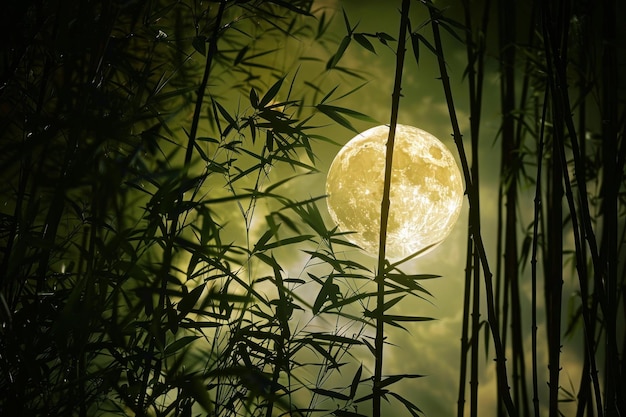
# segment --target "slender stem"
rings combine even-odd
[[[472,224],[468,230],[467,264],[464,303],[461,367],[459,390],[459,398],[457,408],[457,416],[461,417],[464,413],[465,391],[465,385],[468,349],[471,349],[470,406],[470,415],[474,417],[478,415],[478,363],[480,319],[480,261],[471,232],[472,228],[480,228],[480,224]],[[463,1],[466,30],[466,48],[468,67],[468,78],[470,103],[470,125],[472,149],[472,163],[471,172],[474,182],[478,181],[479,134],[482,105],[482,87],[484,76],[484,63],[485,37],[491,1],[487,0],[484,7],[478,35],[474,38],[471,15],[470,5],[468,0]],[[471,347],[467,339],[469,316],[469,297],[471,292],[473,300],[472,307],[472,330]],[[479,213],[478,200],[476,205],[471,208],[470,218],[480,221],[480,217],[473,212]]]
[[[522,322],[518,250],[517,245],[518,239],[517,235],[518,183],[521,172],[519,153],[522,123],[517,123],[516,110],[516,48],[517,40],[516,19],[517,11],[515,2],[508,4],[500,3],[499,11],[500,45],[500,91],[502,120],[501,135],[502,152],[500,182],[500,195],[505,197],[504,207],[498,209],[504,209],[504,277],[506,292],[503,299],[507,302],[506,308],[503,307],[503,316],[508,318],[510,313],[512,365],[512,380],[514,400],[518,407],[521,415],[528,416],[527,397],[522,329]],[[505,334],[509,324],[505,319],[502,324],[503,344],[507,345]],[[499,242],[503,236],[498,235]]]
[[[379,243],[378,264],[376,280],[377,284],[376,334],[375,341],[375,367],[373,387],[373,417],[380,417],[381,413],[383,351],[384,347],[384,315],[385,275],[386,243],[387,225],[390,206],[390,193],[393,152],[401,91],[401,85],[406,46],[406,35],[409,22],[409,14],[410,0],[402,0],[400,28],[396,58],[396,67],[394,85],[392,96],[391,114],[388,140],[386,146],[386,152],[383,194],[381,205],[381,213]]]
[[[539,401],[538,378],[537,351],[537,255],[539,236],[539,224],[542,211],[542,193],[541,189],[544,136],[545,123],[541,123],[537,153],[536,193],[535,191],[534,206],[533,237],[532,244],[531,271],[532,290],[531,299],[531,309],[532,367],[532,377],[534,417],[539,417]],[[543,104],[542,116],[541,120],[545,120],[547,111],[548,88],[546,89]]]
[[[562,255],[563,251],[562,222],[562,213],[563,187],[561,174],[562,164],[559,154],[559,144],[564,138],[556,138],[563,133],[556,128],[552,143],[552,150],[551,183],[552,187],[548,197],[549,206],[548,213],[548,225],[549,275],[546,279],[546,293],[548,329],[549,369],[549,417],[558,417],[558,401],[560,366],[560,335],[563,274]]]
[[[463,417],[464,413],[465,397],[465,387],[467,375],[467,359],[469,347],[468,333],[469,329],[469,313],[470,293],[472,273],[472,253],[473,243],[468,229],[466,257],[465,278],[462,325],[461,340],[461,355],[460,362],[459,385],[459,391],[457,403],[457,417]]]
[[[547,239],[548,250],[547,265],[547,273],[544,284],[545,292],[548,350],[549,386],[549,417],[557,417],[559,412],[558,401],[560,366],[560,341],[562,282],[563,271],[562,258],[563,247],[562,226],[562,203],[564,192],[562,181],[562,162],[560,156],[560,145],[563,141],[563,121],[559,107],[558,88],[552,69],[548,64],[548,87],[554,95],[552,102],[552,122],[554,127],[551,148],[552,152],[548,174],[550,178],[547,182],[547,194],[546,198],[548,205],[547,218],[548,222]],[[542,25],[545,34],[546,52],[546,59],[549,64],[553,59],[558,60],[561,52],[558,40],[559,32],[550,33],[550,29],[556,26],[548,6],[543,9],[542,18]]]
[[[478,184],[479,179],[479,145],[480,119],[482,104],[482,81],[483,77],[482,66],[484,56],[483,51],[484,36],[480,36],[475,57],[471,40],[468,38],[467,57],[470,63],[468,76],[470,103],[470,126],[472,162],[471,171],[473,183]],[[480,260],[472,234],[468,235],[472,244],[471,250],[473,283],[472,288],[472,330],[470,396],[470,417],[478,417],[478,358],[480,334]],[[471,229],[480,231],[480,195],[476,188],[474,204],[470,207]],[[466,5],[466,20],[471,31],[471,21],[469,17],[469,5]],[[485,24],[489,2],[486,2],[482,23]],[[479,67],[477,74],[473,63],[477,61]]]
[[[472,239],[472,272],[473,286],[472,293],[472,327],[471,350],[471,373],[470,384],[471,388],[470,393],[471,397],[470,406],[470,417],[478,417],[478,388],[479,382],[478,378],[479,358],[480,313],[480,262],[473,238]]]
[[[496,367],[502,386],[503,402],[510,417],[518,415],[512,400],[507,383],[506,357],[500,337],[499,325],[495,307],[492,275],[488,262],[480,231],[472,227],[472,233],[484,273],[488,318],[496,353]],[[453,130],[453,135],[459,154],[468,192],[470,206],[475,205],[477,200],[475,190],[478,184],[473,184],[459,126],[444,58],[437,12],[431,1],[427,1],[430,5],[429,9],[431,16],[431,25],[438,59],[440,74]],[[474,224],[470,218],[470,225]]]
[[[223,0],[220,3],[216,20],[211,38],[209,42],[209,48],[206,58],[205,67],[202,80],[197,92],[197,96],[192,123],[189,134],[188,143],[185,156],[185,165],[188,165],[191,161],[195,145],[201,110],[202,110],[205,93],[207,86],[213,58],[218,53],[217,43],[223,15],[227,1]],[[210,8],[211,2],[210,1],[209,6]]]
[[[286,353],[286,344],[289,343],[290,333],[288,307],[288,299],[285,291],[285,287],[280,268],[275,266],[274,271],[274,275],[279,298],[276,312],[276,316],[279,326],[278,332],[275,342],[274,348],[276,355],[276,361],[273,365],[272,385],[270,388],[269,397],[270,399],[267,404],[266,417],[271,417],[273,414],[274,404],[274,400],[280,376],[280,372],[283,371],[289,376],[291,375]]]
[[[578,116],[578,132],[586,132],[587,128],[586,122],[587,118],[587,97],[589,85],[589,61],[587,57],[590,49],[590,26],[589,21],[591,14],[591,4],[586,4],[582,13],[585,18],[581,19],[581,23],[580,28],[581,32],[578,51],[577,64],[581,70],[579,74],[578,89],[578,101],[579,105]],[[593,409],[593,402],[591,394],[591,362],[594,361],[592,354],[594,347],[589,344],[589,338],[585,337],[583,341],[583,347],[585,355],[577,397],[577,406],[576,417],[583,417],[586,410],[588,415],[592,415]],[[585,264],[583,274],[579,276],[579,281],[581,305],[588,310],[589,296],[589,286],[587,269]],[[587,151],[584,139],[580,144],[581,166],[586,173],[586,165]],[[589,258],[586,245],[581,245],[580,249],[581,251],[580,257],[585,260]],[[578,189],[578,199],[585,198]],[[579,234],[584,234],[582,227],[579,227]],[[590,329],[585,328],[584,332],[588,333]]]

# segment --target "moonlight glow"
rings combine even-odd
[[[397,125],[394,146],[386,251],[388,259],[401,259],[432,245],[431,249],[443,241],[450,232],[459,215],[464,192],[461,174],[451,153],[436,137],[425,131],[411,126]],[[386,145],[389,131],[389,126],[377,126],[357,135],[340,150],[330,167],[326,183],[327,203],[331,217],[342,231],[355,233],[347,235],[348,239],[374,255],[378,252],[381,205],[383,189]]]

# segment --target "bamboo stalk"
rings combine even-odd
[[[500,195],[505,195],[504,216],[504,262],[505,302],[510,300],[512,366],[513,370],[512,380],[514,400],[523,416],[528,415],[525,367],[522,331],[522,315],[520,299],[517,239],[517,223],[518,185],[521,163],[519,153],[521,138],[521,123],[516,123],[515,108],[516,94],[515,72],[516,60],[515,49],[516,41],[516,3],[506,4],[500,3],[499,12],[500,71],[501,79],[500,87],[501,111],[503,119],[501,131],[502,149],[500,185]],[[505,333],[509,323],[505,319],[502,324],[503,344],[506,345]],[[502,308],[504,317],[508,317],[509,306],[507,302]],[[498,240],[502,238],[499,233]]]
[[[549,204],[548,213],[548,257],[549,274],[546,278],[546,299],[548,320],[549,378],[549,417],[555,417],[559,416],[558,403],[560,364],[560,337],[561,315],[562,285],[562,258],[563,246],[561,225],[562,221],[562,209],[563,189],[561,173],[562,169],[559,153],[559,139],[553,138],[552,144],[551,185],[548,197]]]
[[[581,305],[587,345],[596,346],[594,339],[596,321],[598,320],[597,309],[599,305],[605,314],[607,312],[605,283],[603,281],[603,273],[604,269],[598,249],[589,209],[589,202],[582,162],[582,158],[572,115],[566,81],[567,50],[566,44],[569,9],[558,10],[557,16],[561,16],[561,21],[551,22],[553,12],[549,5],[543,5],[542,21],[547,67],[548,84],[554,97],[552,108],[555,123],[560,123],[561,128],[558,132],[562,135],[564,129],[566,129],[570,140],[574,164],[574,175],[580,179],[577,183],[579,194],[580,211],[576,208],[565,153],[565,145],[562,140],[556,148],[561,166],[561,176],[564,182],[564,190],[570,213],[575,246],[576,264],[579,280],[587,280],[586,258],[582,258],[583,254],[583,235],[587,242],[592,261],[595,288],[593,305],[590,310],[584,301]],[[598,416],[604,415],[595,358],[595,347],[593,352],[589,352],[592,379],[596,401],[596,411]],[[582,290],[585,284],[579,284]]]
[[[471,231],[484,273],[488,318],[496,352],[496,369],[502,382],[503,400],[508,414],[512,417],[518,415],[510,394],[507,382],[506,358],[500,336],[499,324],[495,308],[492,273],[489,266],[480,231],[475,229],[476,219],[470,219]],[[442,82],[452,126],[454,140],[458,150],[469,198],[470,206],[475,205],[477,201],[476,191],[478,184],[473,183],[469,168],[456,113],[448,75],[443,52],[437,12],[431,1],[428,1],[431,20],[431,24],[440,73],[440,78]]]
[[[410,0],[402,0],[400,27],[396,57],[396,66],[392,98],[389,134],[386,146],[385,171],[384,175],[383,194],[381,205],[378,263],[376,279],[377,285],[377,304],[375,346],[375,368],[373,386],[373,417],[380,417],[381,413],[382,386],[382,372],[384,352],[384,311],[385,281],[386,239],[388,218],[390,207],[390,192],[393,152],[401,91],[402,74],[406,49],[406,35],[409,22],[409,16]]]
[[[478,371],[479,363],[478,359],[479,347],[480,321],[480,262],[477,249],[476,251],[474,240],[472,238],[472,277],[473,281],[472,292],[472,322],[471,367],[471,373],[470,386],[471,388],[470,417],[478,417]],[[480,217],[477,212],[473,218]]]
[[[531,329],[532,348],[531,346],[532,368],[533,405],[534,417],[539,417],[540,413],[540,404],[538,383],[537,336],[537,256],[539,236],[539,230],[540,218],[542,215],[542,183],[543,153],[544,143],[545,123],[541,123],[537,151],[537,160],[536,185],[534,203],[533,236],[531,254]],[[549,95],[547,88],[544,93],[543,106],[541,120],[546,120],[548,100]]]
[[[546,306],[549,359],[549,417],[555,417],[559,416],[558,403],[558,398],[560,367],[560,341],[562,278],[563,273],[562,262],[563,243],[562,232],[562,202],[564,194],[562,180],[562,164],[560,156],[560,145],[563,141],[563,127],[562,120],[554,113],[557,106],[553,103],[553,114],[554,134],[552,140],[552,152],[549,187],[547,196],[548,206],[547,218],[548,222],[548,257],[546,261],[548,265],[548,274],[545,279]]]
[[[502,115],[501,130],[501,155],[500,178],[498,200],[498,263],[503,259],[503,271],[499,267],[496,271],[497,276],[503,275],[498,281],[503,280],[502,305],[502,319],[501,324],[503,345],[507,347],[509,326],[512,326],[513,335],[511,339],[512,363],[513,369],[512,384],[514,403],[519,405],[519,392],[517,380],[517,371],[516,320],[517,312],[515,308],[514,290],[517,268],[517,247],[515,206],[516,194],[515,144],[514,131],[515,76],[514,67],[515,22],[516,2],[504,3],[500,2],[498,8],[500,93],[500,111]],[[504,241],[504,251],[501,257],[502,241]],[[497,387],[502,387],[500,380]],[[509,313],[512,319],[509,323]]]
[[[468,46],[468,60],[471,59],[470,70],[473,71],[473,62],[477,62],[477,71],[469,76],[470,100],[470,126],[472,153],[472,162],[471,173],[474,184],[479,184],[479,142],[484,71],[485,38],[491,1],[487,0],[483,10],[481,25],[481,33],[478,37],[477,49],[476,54],[470,52]],[[474,283],[472,292],[473,300],[473,318],[472,327],[473,331],[472,362],[472,395],[471,416],[478,416],[478,364],[480,321],[480,279],[481,272],[479,256],[474,244],[474,240],[472,237],[473,277]],[[476,202],[472,208],[470,216],[478,222],[476,226],[480,232],[480,199],[478,187],[475,191]],[[469,5],[466,5],[466,21],[469,14]]]
[[[461,357],[461,371],[459,385],[459,395],[457,403],[457,415],[461,417],[464,413],[465,393],[465,384],[467,368],[467,354],[471,353],[470,388],[470,416],[478,416],[478,361],[480,320],[480,261],[470,229],[468,228],[466,270],[466,279],[464,297],[463,320]],[[487,0],[484,6],[478,34],[475,40],[469,2],[464,0],[463,4],[466,30],[466,49],[468,65],[467,72],[469,92],[470,118],[470,126],[472,149],[472,161],[471,174],[474,181],[478,182],[479,152],[478,153],[480,122],[481,118],[484,69],[485,38],[491,1]],[[471,346],[467,340],[467,336],[469,324],[469,303],[470,291],[472,295],[472,329]],[[480,219],[478,205],[469,209],[478,211],[478,215],[470,214],[471,218]],[[479,224],[474,226],[481,228]]]
[[[457,417],[461,417],[464,415],[465,397],[465,387],[467,375],[467,357],[469,349],[468,330],[469,332],[469,308],[471,287],[472,271],[473,270],[472,263],[472,251],[473,245],[469,229],[468,229],[465,274],[462,327],[461,336],[459,385],[459,390],[457,404]]]
[[[591,12],[589,4],[581,14],[583,16],[580,23],[580,39],[579,52],[577,57],[578,65],[581,69],[578,84],[578,132],[584,135],[587,129],[586,124],[587,111],[586,100],[588,89],[589,66],[587,56],[590,46],[589,37],[590,33],[589,28],[589,21]],[[593,355],[594,347],[589,345],[589,337],[583,337],[584,361],[577,396],[578,401],[577,406],[576,417],[583,417],[585,413],[592,416],[593,408],[593,402],[591,396],[591,361],[594,361]],[[579,282],[581,305],[586,307],[589,302],[589,289],[586,265],[585,264],[584,273],[580,277]],[[583,139],[580,144],[581,160],[581,165],[583,168],[583,172],[586,172],[586,161],[587,155],[585,142]],[[585,260],[589,258],[585,245],[581,245],[581,252],[580,257]],[[585,197],[579,193],[579,200]],[[585,233],[581,228],[579,233]],[[585,329],[584,332],[589,332],[589,329]]]

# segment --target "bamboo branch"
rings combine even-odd
[[[212,62],[214,57],[218,51],[217,43],[224,11],[226,6],[227,0],[221,0],[211,38],[209,42],[209,46],[206,58],[205,67],[202,80],[197,92],[197,97],[191,126],[189,134],[188,143],[185,156],[185,165],[188,165],[191,161],[196,141],[197,133],[200,117],[200,113],[203,107],[203,103],[206,90],[211,69]],[[208,7],[210,7],[211,3],[210,1]]]

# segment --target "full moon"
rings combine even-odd
[[[386,250],[387,258],[394,260],[402,259],[427,248],[422,254],[431,250],[443,241],[451,231],[460,214],[464,191],[461,174],[452,154],[443,143],[431,134],[419,128],[397,124],[394,144]],[[346,235],[349,241],[359,246],[372,255],[378,253],[386,148],[390,128],[382,124],[359,134],[348,142],[338,153],[330,166],[326,183],[327,202],[330,215],[342,232],[355,232]]]

